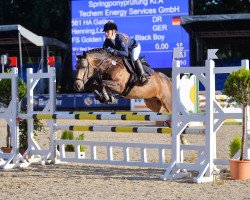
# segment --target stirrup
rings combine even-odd
[[[141,80],[142,85],[146,85],[148,82],[148,78],[145,76],[141,76],[140,80]]]

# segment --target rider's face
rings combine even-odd
[[[115,34],[115,30],[109,30],[105,31],[106,38],[108,39],[112,39],[112,38]]]

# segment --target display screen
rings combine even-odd
[[[189,37],[187,33],[180,25],[180,16],[184,16],[189,14],[189,5],[188,0],[107,0],[72,0],[72,64],[74,71],[76,60],[75,55],[94,48],[101,48],[105,39],[105,35],[103,31],[104,24],[109,21],[114,21],[118,27],[118,32],[123,33],[137,40],[141,45],[141,52],[140,56],[145,56],[147,61],[152,68],[170,68],[172,64],[173,50],[174,47],[184,47],[184,57],[181,61],[181,66],[189,66]]]

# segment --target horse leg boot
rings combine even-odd
[[[104,103],[105,101],[104,95],[102,93],[101,95],[101,91],[100,93],[97,89],[95,91],[94,89],[94,93],[93,91],[95,99],[97,99],[100,103]]]
[[[109,102],[113,103],[115,100],[113,96],[109,96],[104,86],[102,89],[102,92],[105,100],[104,103],[108,103]]]
[[[104,86],[98,86],[98,88],[94,89],[94,92],[93,92],[95,99],[98,99],[96,100],[100,101],[100,103],[107,103],[109,101],[110,97],[108,95]]]
[[[140,78],[141,81],[143,85],[146,85],[148,83],[148,79],[142,65],[141,61],[138,59],[135,61],[135,66],[137,71],[139,72]]]

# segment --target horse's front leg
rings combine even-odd
[[[103,80],[103,85],[106,89],[112,93],[117,94],[121,94],[123,92],[124,88],[121,88],[121,87],[120,83],[115,81],[109,80]]]
[[[106,89],[104,85],[102,88],[102,93],[105,100],[104,103],[113,102],[114,100],[112,96],[108,96],[110,95],[108,94]]]
[[[109,95],[107,91],[109,91],[115,94],[119,93],[118,91],[118,87],[116,85],[114,81],[102,80],[102,84],[100,85],[99,85],[98,89],[94,89],[94,94],[96,99],[100,101],[102,103],[114,102],[115,101],[114,97]]]
[[[100,101],[100,103],[106,103],[107,101],[107,100],[104,94],[103,93],[103,86],[100,90],[100,88],[96,89],[94,89],[93,93],[96,100]]]
[[[109,95],[107,91],[109,91],[113,93],[114,94],[119,94],[121,93],[120,89],[119,84],[118,85],[115,81],[107,80],[103,80],[102,83],[101,94],[98,90],[94,92],[95,94],[100,93],[98,94],[99,98],[101,96],[102,98],[97,99],[102,103],[115,102],[115,98],[114,97]],[[102,100],[99,100],[100,99]]]
[[[101,81],[101,83],[95,82],[98,84],[92,84],[92,87],[95,98],[96,99],[102,103],[108,103],[110,98],[105,88],[105,87]]]

